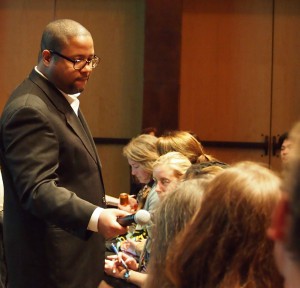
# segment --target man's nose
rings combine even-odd
[[[90,72],[94,69],[92,67],[92,63],[90,62],[91,63],[86,62],[86,63],[82,69],[79,70],[82,71],[86,72],[86,71]]]

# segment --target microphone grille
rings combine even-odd
[[[135,222],[140,225],[145,225],[149,223],[151,217],[150,213],[146,210],[145,210],[142,209],[137,211],[134,217],[135,218]]]

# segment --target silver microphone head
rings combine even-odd
[[[149,223],[151,218],[151,217],[150,213],[146,210],[140,209],[142,210],[138,210],[134,216],[134,219],[137,224],[141,225],[145,225]]]

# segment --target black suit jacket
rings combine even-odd
[[[27,288],[68,287],[87,288],[97,287],[103,275],[104,249],[104,238],[99,234],[88,231],[87,227],[92,213],[97,206],[105,207],[104,189],[101,172],[101,166],[92,137],[82,114],[76,115],[63,95],[50,83],[33,70],[28,78],[13,92],[6,105],[2,114],[0,127],[1,139],[0,147],[3,178],[5,188],[4,217],[4,243],[8,266],[9,287],[16,288],[22,287]]]

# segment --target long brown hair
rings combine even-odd
[[[273,257],[273,242],[266,237],[266,230],[269,226],[273,209],[280,196],[280,179],[268,169],[252,162],[243,162],[224,170],[211,181],[203,199],[202,206],[194,219],[177,239],[173,249],[168,253],[166,273],[175,287],[220,288],[252,288],[283,287],[281,275],[277,272]]]
[[[182,182],[175,191],[167,195],[160,205],[155,214],[153,237],[154,236],[152,244],[148,275],[144,288],[161,287],[173,287],[166,277],[164,271],[167,251],[175,237],[185,226],[188,221],[192,218],[201,205],[204,190],[208,182],[206,179],[193,179]]]
[[[168,131],[158,138],[157,146],[158,154],[162,155],[172,151],[176,151],[181,153],[185,156],[190,160],[192,164],[197,163],[204,161],[209,161],[215,159],[210,156],[205,154],[204,149],[202,145],[190,132],[184,131]]]

